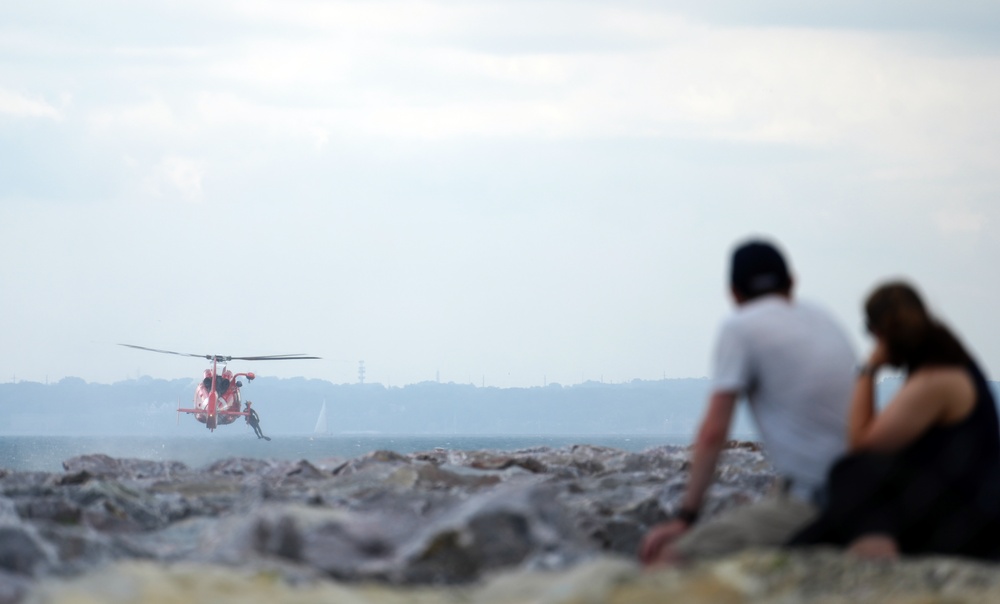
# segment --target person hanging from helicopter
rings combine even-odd
[[[259,424],[259,416],[255,410],[251,408],[252,403],[247,400],[244,411],[247,414],[245,419],[254,430],[259,440],[261,438],[269,441],[271,439],[263,434]]]

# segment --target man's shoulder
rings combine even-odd
[[[792,303],[793,307],[802,311],[815,313],[824,315],[825,316],[832,316],[830,310],[824,305],[817,301],[810,299],[795,299]]]
[[[806,300],[796,302],[796,310],[800,315],[804,317],[805,322],[820,329],[834,333],[846,338],[847,337],[843,327],[835,316],[828,308],[814,301]]]
[[[821,318],[832,321],[833,315],[825,306],[812,300],[795,298],[790,299],[776,296],[769,296],[764,298],[749,302],[738,308],[725,321],[734,323],[749,322],[774,317],[781,317],[795,315]]]
[[[784,316],[793,313],[799,302],[771,296],[747,302],[739,306],[723,320],[722,325],[723,329],[740,329],[744,326],[751,326],[758,323],[779,320]]]
[[[756,339],[757,336],[779,332],[810,334],[820,337],[824,336],[846,338],[846,334],[832,313],[823,306],[810,300],[768,298],[746,304],[724,319],[720,328],[720,336],[730,339]]]

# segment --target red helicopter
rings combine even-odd
[[[204,358],[212,362],[211,368],[204,371],[203,378],[195,389],[193,404],[193,408],[178,408],[178,413],[183,412],[193,414],[198,421],[205,424],[210,431],[214,431],[218,426],[234,423],[238,417],[247,417],[248,413],[241,410],[241,391],[242,383],[238,378],[245,376],[249,382],[256,378],[253,372],[235,373],[230,372],[225,365],[232,360],[256,361],[269,360],[297,360],[320,359],[320,357],[296,354],[253,356],[240,356],[206,355],[169,351],[128,344],[119,344],[123,346],[143,350],[174,355]],[[217,370],[219,363],[223,364],[221,373]]]

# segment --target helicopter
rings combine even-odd
[[[209,430],[214,431],[218,426],[231,424],[241,417],[247,417],[249,413],[241,410],[241,391],[242,383],[238,378],[245,377],[250,382],[257,376],[252,372],[231,373],[226,364],[231,360],[250,361],[297,360],[321,359],[321,357],[297,354],[250,356],[235,356],[185,353],[151,348],[129,344],[118,344],[126,347],[154,352],[207,359],[211,362],[211,369],[205,369],[201,380],[195,388],[193,404],[193,408],[178,408],[178,418],[180,413],[194,414],[196,420],[206,425]],[[220,373],[219,364],[223,365]]]

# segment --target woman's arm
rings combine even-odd
[[[875,378],[878,368],[867,363],[859,371],[854,388],[849,412],[848,433],[849,450],[854,451],[860,449],[865,436],[870,429],[875,417],[875,399],[874,390]]]
[[[919,369],[908,379],[881,413],[876,413],[874,407],[874,375],[867,375],[864,371],[858,378],[851,407],[849,443],[851,451],[864,450],[883,452],[895,452],[913,442],[934,425],[953,423],[965,418],[971,411],[975,401],[975,388],[969,375],[963,368],[953,367]]]
[[[881,339],[876,339],[875,345],[866,363],[858,372],[850,406],[848,428],[848,444],[851,451],[859,449],[875,418],[875,396],[874,392],[875,378],[879,369],[888,362],[887,348]]]

